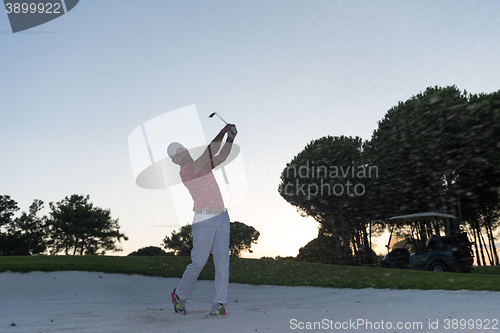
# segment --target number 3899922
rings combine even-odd
[[[61,4],[59,3],[17,3],[6,3],[6,12],[9,14],[13,13],[16,14],[26,14],[30,13],[32,14],[36,13],[43,14],[62,14],[61,9]]]

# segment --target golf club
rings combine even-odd
[[[215,115],[217,115],[226,125],[228,124],[220,115],[215,112],[211,114],[210,113],[209,118],[211,118]],[[233,126],[231,130],[234,133],[236,133],[236,128]]]
[[[210,113],[209,118],[211,118],[215,115],[217,115],[226,125],[227,123],[227,122],[215,112],[211,114]]]

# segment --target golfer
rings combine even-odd
[[[186,269],[178,287],[174,289],[171,296],[174,307],[176,313],[186,314],[185,301],[205,265],[210,254],[212,251],[215,267],[215,299],[211,310],[207,317],[225,315],[225,305],[227,301],[229,277],[229,246],[230,224],[229,216],[224,204],[221,193],[212,171],[216,167],[226,160],[231,150],[234,139],[237,133],[236,127],[232,124],[227,124],[207,147],[203,154],[194,161],[188,150],[179,143],[175,142],[170,144],[167,149],[167,153],[174,163],[180,166],[180,176],[184,184],[188,189],[194,201],[194,217],[192,225],[193,247],[191,253],[192,262]],[[222,141],[227,132],[227,139],[222,147]]]

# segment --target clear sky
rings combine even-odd
[[[25,212],[35,197],[47,203],[59,201],[73,194],[88,194],[95,205],[109,209],[130,239],[122,244],[124,255],[145,246],[159,246],[164,237],[180,227],[169,192],[165,190],[145,190],[135,185],[128,148],[128,137],[133,130],[148,120],[172,110],[195,103],[207,141],[217,134],[224,123],[207,115],[217,111],[224,119],[237,125],[239,132],[236,142],[240,145],[247,172],[249,193],[242,203],[230,211],[231,220],[254,226],[262,234],[250,257],[296,255],[299,248],[317,236],[317,222],[301,216],[278,195],[279,174],[286,164],[311,141],[326,135],[348,135],[368,139],[388,109],[431,86],[455,85],[472,93],[488,93],[500,90],[500,3],[496,1],[280,1],[232,1],[82,0],[73,10],[57,19],[24,32],[12,34],[7,15],[0,13],[0,158],[0,194],[10,195]]]

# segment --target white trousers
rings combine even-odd
[[[230,225],[229,214],[226,212],[212,218],[196,223],[192,224],[193,246],[191,253],[192,263],[187,266],[176,292],[177,296],[181,299],[185,300],[193,287],[200,273],[204,267],[212,250],[215,269],[215,297],[214,302],[223,304],[227,303],[229,276],[229,245]]]

